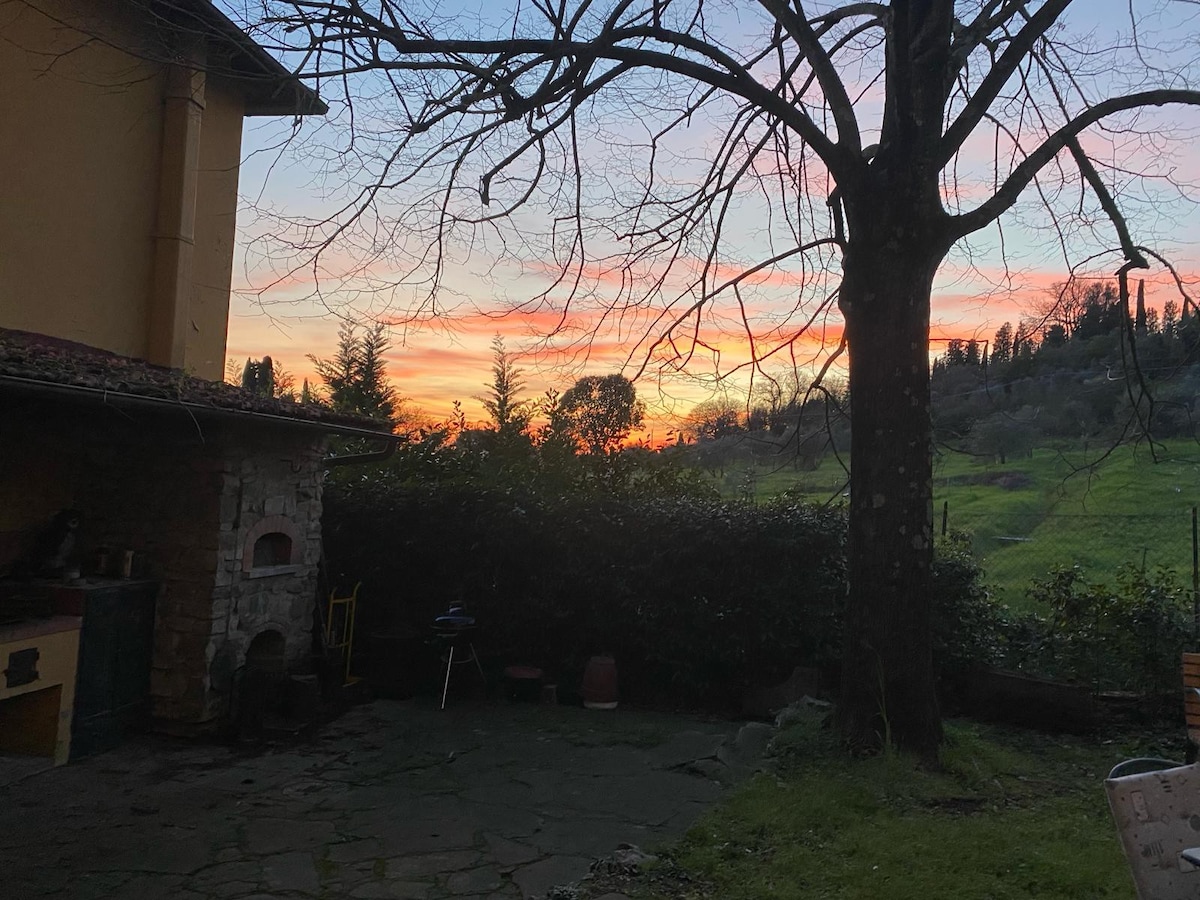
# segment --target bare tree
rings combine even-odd
[[[738,434],[745,429],[745,403],[737,403],[727,397],[706,400],[694,405],[687,415],[681,429],[690,438],[697,441],[712,441]]]
[[[1188,185],[1171,180],[1170,125],[1155,108],[1200,105],[1188,78],[1195,51],[1196,6],[1188,0],[1131,0],[1104,37],[1092,19],[1073,29],[1070,0],[895,0],[884,2],[665,0],[519,0],[504,14],[393,0],[258,0],[256,34],[316,81],[354,133],[331,163],[339,176],[364,179],[339,212],[301,236],[309,253],[357,247],[359,261],[388,260],[391,275],[361,282],[413,319],[445,311],[448,274],[469,246],[541,282],[514,306],[560,316],[556,336],[588,340],[612,329],[627,339],[632,372],[681,368],[720,357],[719,335],[739,332],[750,372],[769,359],[794,361],[812,337],[829,338],[818,375],[847,347],[852,416],[849,590],[839,729],[852,746],[877,746],[886,741],[930,757],[942,737],[931,656],[929,595],[932,550],[929,322],[934,276],[952,249],[970,261],[975,234],[1005,245],[1002,215],[1072,256],[1114,269],[1127,298],[1127,271],[1167,260],[1135,239],[1130,224],[1171,188],[1187,200]],[[1073,5],[1082,17],[1096,9],[1091,0]],[[405,197],[392,212],[387,196]]]
[[[1071,338],[1088,310],[1099,305],[1110,305],[1117,300],[1115,285],[1101,281],[1086,282],[1074,279],[1055,284],[1042,296],[1031,301],[1029,318],[1039,322],[1039,332],[1044,332],[1057,325],[1066,339]]]

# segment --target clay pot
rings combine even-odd
[[[598,655],[590,658],[585,669],[582,685],[582,694],[585,707],[591,709],[615,709],[618,704],[618,690],[617,671],[614,658],[606,655]]]

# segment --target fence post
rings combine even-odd
[[[947,535],[948,521],[948,499],[943,504],[941,528],[941,535],[943,538]]]
[[[1194,633],[1200,632],[1200,534],[1198,530],[1197,507],[1193,505],[1192,510],[1192,576],[1193,598],[1193,619]]]

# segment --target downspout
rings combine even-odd
[[[170,65],[164,104],[161,158],[154,256],[154,277],[148,313],[147,358],[150,363],[179,369],[184,367],[189,322],[190,301],[193,284],[192,263],[196,210],[201,127],[204,109],[205,78],[202,49],[195,48],[184,61]]]

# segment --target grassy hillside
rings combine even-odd
[[[940,529],[944,504],[948,504],[948,527],[970,532],[989,577],[1002,600],[1018,608],[1026,606],[1024,594],[1030,581],[1058,565],[1081,565],[1093,578],[1108,579],[1122,563],[1172,568],[1190,585],[1192,559],[1191,508],[1200,502],[1200,446],[1191,441],[1169,441],[1155,462],[1146,448],[1122,447],[1097,463],[1104,450],[1038,448],[1030,457],[997,464],[954,453],[942,453],[935,462],[935,527]],[[816,502],[839,502],[845,490],[845,474],[836,461],[827,457],[815,471],[799,472],[785,465],[729,472],[721,484],[728,496],[744,495],[752,488],[756,499],[766,499],[791,489]]]

